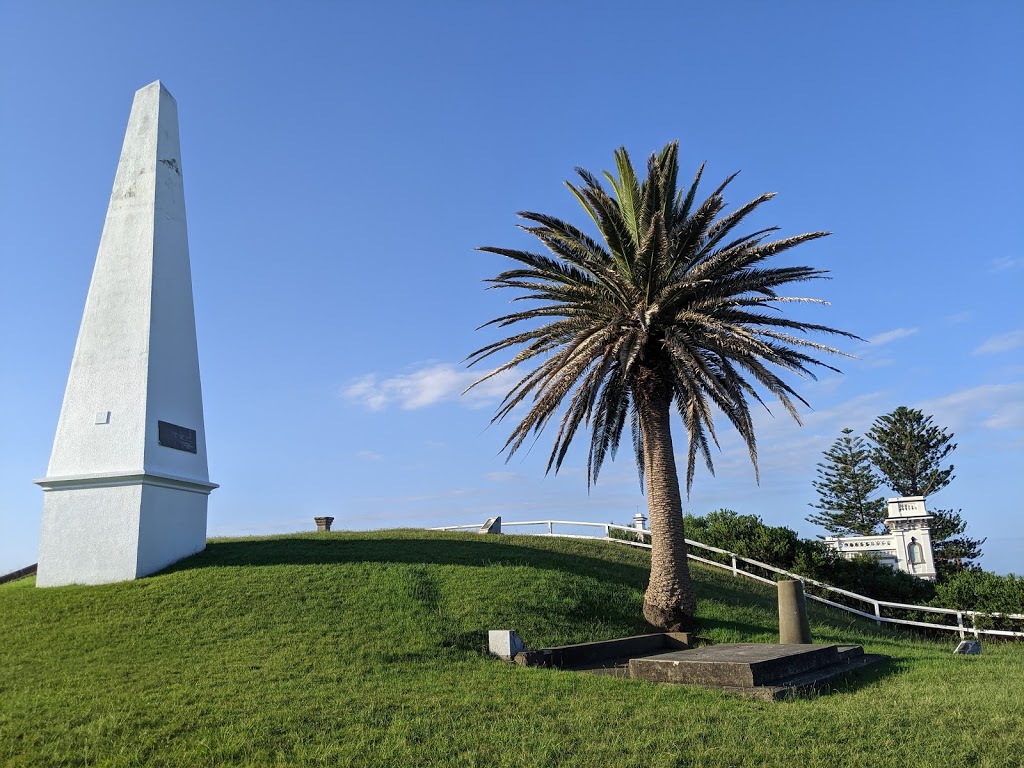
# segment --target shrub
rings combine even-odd
[[[686,514],[684,522],[688,538],[807,577],[875,599],[908,603],[929,601],[934,595],[934,585],[893,569],[868,556],[847,561],[821,541],[801,538],[795,531],[787,527],[766,525],[757,515],[742,515],[728,509],[719,509],[703,517]],[[854,603],[855,607],[863,608],[863,604]],[[833,593],[828,598],[838,600]]]
[[[635,542],[642,543],[650,543],[650,536],[642,533],[631,530],[623,530],[616,528],[608,528],[608,537],[612,539]]]
[[[937,585],[934,605],[965,610],[1019,614],[1024,614],[1024,578],[1013,575],[1002,576],[976,569],[966,569],[950,576],[943,582]]]

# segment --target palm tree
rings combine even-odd
[[[610,195],[591,172],[576,168],[583,185],[566,184],[597,226],[601,242],[566,222],[541,213],[520,212],[526,230],[542,242],[550,254],[487,246],[478,249],[505,256],[520,264],[488,281],[492,286],[526,292],[515,299],[532,301],[529,306],[483,325],[526,329],[476,350],[466,360],[472,366],[507,348],[519,351],[472,386],[540,357],[540,362],[514,385],[499,405],[492,424],[527,408],[502,449],[511,458],[531,433],[539,434],[566,402],[546,469],[558,471],[581,424],[590,431],[587,483],[595,482],[606,456],[613,459],[628,418],[642,487],[646,483],[652,545],[650,581],[644,599],[643,615],[651,625],[664,628],[691,628],[697,605],[687,564],[680,491],[670,425],[673,405],[681,417],[687,440],[686,489],[689,495],[698,456],[714,474],[710,444],[718,445],[713,418],[715,409],[722,411],[745,441],[757,477],[757,450],[749,407],[751,399],[765,405],[755,383],[779,400],[799,424],[795,401],[807,404],[770,366],[814,379],[812,365],[837,370],[815,359],[814,353],[843,353],[793,333],[821,332],[855,338],[851,333],[783,317],[775,305],[785,302],[825,302],[777,295],[780,285],[823,278],[827,271],[800,266],[770,268],[762,265],[772,256],[830,233],[815,232],[767,242],[774,227],[739,236],[732,234],[739,223],[774,194],[764,194],[727,215],[722,195],[733,174],[702,202],[695,201],[703,164],[689,187],[677,189],[678,143],[674,141],[648,160],[648,177],[640,183],[624,147],[615,152],[618,177],[605,173],[614,193]]]

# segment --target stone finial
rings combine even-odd
[[[318,532],[330,532],[332,524],[335,518],[328,516],[323,516],[321,517],[314,517],[314,522],[316,523]]]

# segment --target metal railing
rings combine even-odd
[[[757,568],[772,574],[798,580],[821,591],[842,596],[871,608],[869,612],[805,591],[806,598],[876,622],[879,626],[883,623],[956,632],[963,638],[970,632],[976,639],[981,635],[1024,638],[1024,631],[988,629],[978,626],[978,618],[983,622],[995,618],[1024,623],[1024,614],[990,613],[907,604],[875,599],[846,590],[699,542],[686,538],[689,559],[764,583],[774,584],[776,579],[746,570],[741,565]],[[544,526],[544,530],[537,532],[525,531],[532,535],[603,540],[647,549],[651,549],[649,530],[615,524],[556,520],[542,520],[519,522],[501,522],[501,529]],[[883,608],[956,617],[956,625],[913,620],[883,615]],[[555,531],[555,526],[602,530],[604,535],[561,533]],[[437,527],[429,530],[443,531],[480,530],[479,524]],[[728,558],[727,563],[693,554],[693,547]],[[620,532],[618,536],[612,536],[612,530]],[[970,620],[970,627],[965,623],[965,619]]]
[[[0,576],[0,584],[25,578],[37,572],[37,564],[33,564],[9,573]]]

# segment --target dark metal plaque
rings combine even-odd
[[[158,420],[158,439],[159,445],[196,454],[197,450],[197,434],[195,430]]]

